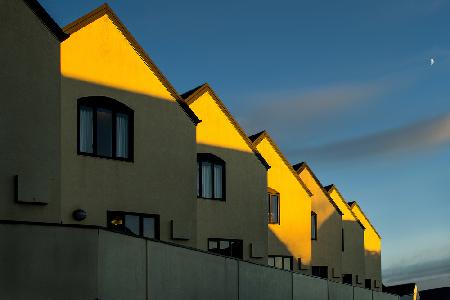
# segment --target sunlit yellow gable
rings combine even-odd
[[[362,224],[366,228],[364,234],[364,242],[365,250],[370,252],[374,252],[381,253],[381,238],[378,233],[363,212],[357,203],[353,202],[351,206],[351,210]]]
[[[70,33],[70,37],[61,44],[61,71],[63,76],[83,81],[150,96],[164,100],[174,101],[177,94],[143,50],[137,43],[106,4],[99,8],[65,27],[66,32]]]
[[[253,152],[250,142],[238,124],[233,118],[226,108],[209,86],[205,85],[191,98],[186,99],[186,101],[194,112],[202,122],[197,125],[197,144],[203,144],[223,148],[236,150],[244,152]]]

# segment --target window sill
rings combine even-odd
[[[225,202],[227,200],[224,198],[211,198],[201,197],[197,196],[197,199],[202,199],[206,200],[213,201]]]
[[[96,158],[112,160],[116,161],[120,161],[133,163],[134,161],[134,160],[130,158],[126,158],[112,157],[104,156],[88,153],[81,152],[77,152],[78,155],[83,156]]]

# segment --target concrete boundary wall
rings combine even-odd
[[[203,251],[152,240],[115,233],[99,227],[62,226],[57,224],[5,223],[0,221],[0,284],[1,298],[18,300],[25,299],[43,300],[54,299],[82,300],[91,299],[113,300],[194,299],[224,299],[249,300],[253,299],[312,300],[399,300],[398,296],[345,285],[314,277],[213,254]]]

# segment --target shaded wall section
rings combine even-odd
[[[167,241],[171,240],[172,234],[171,221],[187,230],[189,240],[177,240],[178,243],[194,246],[196,234],[195,230],[196,208],[195,193],[196,181],[196,159],[195,126],[180,108],[177,103],[140,94],[64,77],[62,81],[62,143],[61,147],[62,159],[62,223],[77,223],[93,225],[106,226],[107,210],[155,214],[160,215],[160,238]],[[130,107],[134,112],[134,156],[133,162],[78,155],[77,150],[77,100],[89,96],[108,96]],[[71,215],[73,211],[81,208],[87,212],[87,218],[81,222],[76,222]]]
[[[0,118],[0,139],[1,143],[0,154],[0,217],[9,219],[59,222],[60,199],[59,195],[60,177],[60,101],[60,42],[33,11],[21,0],[0,0],[0,97],[1,101]]]
[[[399,300],[398,296],[353,287],[309,276],[221,256],[177,245],[114,233],[98,227],[84,227],[69,225],[60,225],[2,222],[0,226],[0,236],[7,246],[0,247],[0,288],[3,298],[20,300],[31,299],[41,300],[54,299],[106,299],[110,300],[139,299],[294,299],[333,300],[337,299],[380,300]]]

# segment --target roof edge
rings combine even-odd
[[[211,87],[207,82],[187,92],[182,94],[181,97],[185,99],[182,100],[188,105],[190,105],[193,103],[208,91],[211,95],[211,96],[216,103],[220,109],[226,116],[250,148],[254,153],[257,158],[263,165],[267,171],[271,167],[260,153],[256,149],[244,131],[239,124],[234,118],[223,103],[221,99],[219,98]]]
[[[51,32],[57,39],[61,42],[68,38],[69,34],[65,33],[62,28],[58,25],[45,9],[37,0],[23,0],[25,4],[29,7],[40,20]]]
[[[298,175],[306,169],[310,172],[314,180],[322,191],[328,200],[339,214],[340,214],[342,217],[343,213],[329,194],[323,186],[322,184],[315,174],[306,162],[302,162],[294,165],[293,164],[293,168],[297,173]]]
[[[95,9],[65,26],[63,29],[65,33],[72,34],[83,28],[93,22],[105,15],[109,15],[108,16],[121,32],[133,48],[143,61],[157,77],[172,96],[181,108],[196,126],[201,121],[189,107],[185,103],[172,85],[145,51],[114,12],[108,4],[104,3],[104,4]]]
[[[329,194],[330,194],[335,190],[339,196],[343,201],[344,204],[349,210],[352,215],[362,228],[365,230],[365,226],[363,225],[359,219],[352,210],[351,208],[345,199],[342,195],[339,190],[335,184],[331,184],[325,187],[327,188]]]
[[[249,140],[252,141],[252,146],[256,149],[257,146],[262,140],[267,139],[268,141],[282,160],[283,162],[288,168],[309,196],[311,197],[313,194],[296,172],[280,150],[276,143],[273,140],[267,132],[267,131],[264,130],[260,132],[251,136],[249,136]]]
[[[351,210],[355,209],[354,208],[360,209],[359,210],[370,226],[379,238],[382,239],[381,235],[380,235],[367,216],[356,201],[355,202],[354,200],[350,206]]]

